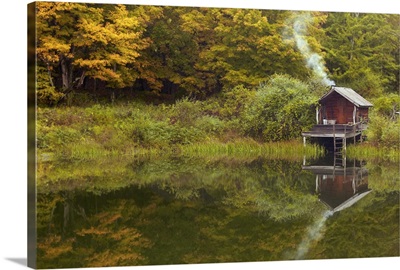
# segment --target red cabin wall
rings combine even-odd
[[[334,91],[333,93],[322,102],[321,103],[323,107],[323,118],[330,120],[336,120],[336,124],[345,124],[353,122],[353,118],[354,104],[349,101]],[[357,116],[356,122],[360,121],[359,117],[368,118],[368,108],[357,108],[356,116]]]

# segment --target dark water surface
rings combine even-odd
[[[308,259],[381,257],[399,256],[399,183],[398,164],[373,164],[352,160],[335,160],[332,156],[321,160],[290,161],[286,160],[222,158],[196,158],[171,157],[152,160],[139,160],[129,161],[122,159],[70,162],[44,162],[38,165],[38,268],[84,267],[227,262],[239,262]]]

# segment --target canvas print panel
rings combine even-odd
[[[399,256],[399,106],[399,15],[220,8],[54,2],[38,2],[29,5],[31,46],[28,52],[31,65],[29,98],[31,114],[29,201],[29,266],[37,268],[52,268],[182,264],[377,257]]]

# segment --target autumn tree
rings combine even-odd
[[[74,3],[57,3],[41,2],[37,4],[37,53],[40,64],[46,68],[50,84],[55,84],[53,77],[61,81],[57,90],[65,93],[82,86],[86,77],[97,79],[107,82],[110,87],[123,87],[132,84],[138,74],[130,71],[136,68],[136,59],[140,56],[140,52],[150,45],[150,40],[142,37],[145,30],[145,22],[147,18],[136,16],[123,5],[101,5]]]

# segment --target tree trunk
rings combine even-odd
[[[48,62],[47,64],[47,68],[49,79],[50,84],[53,88],[54,86],[53,79],[52,79],[50,66]]]
[[[66,200],[64,203],[63,224],[63,232],[65,235],[67,231],[70,223],[70,207],[71,209],[70,201]]]
[[[355,44],[354,36],[353,35],[350,41],[351,45],[350,56],[349,55],[349,60],[352,60],[353,58],[354,43]]]
[[[62,56],[60,65],[61,63],[62,80],[62,84],[63,90],[64,92],[69,90],[71,88],[72,82],[72,75],[70,61],[64,57],[63,58]]]
[[[81,86],[82,88],[83,82],[84,84],[85,74],[87,72],[83,71],[81,77],[79,79],[78,83],[76,87],[77,88],[79,89]]]

